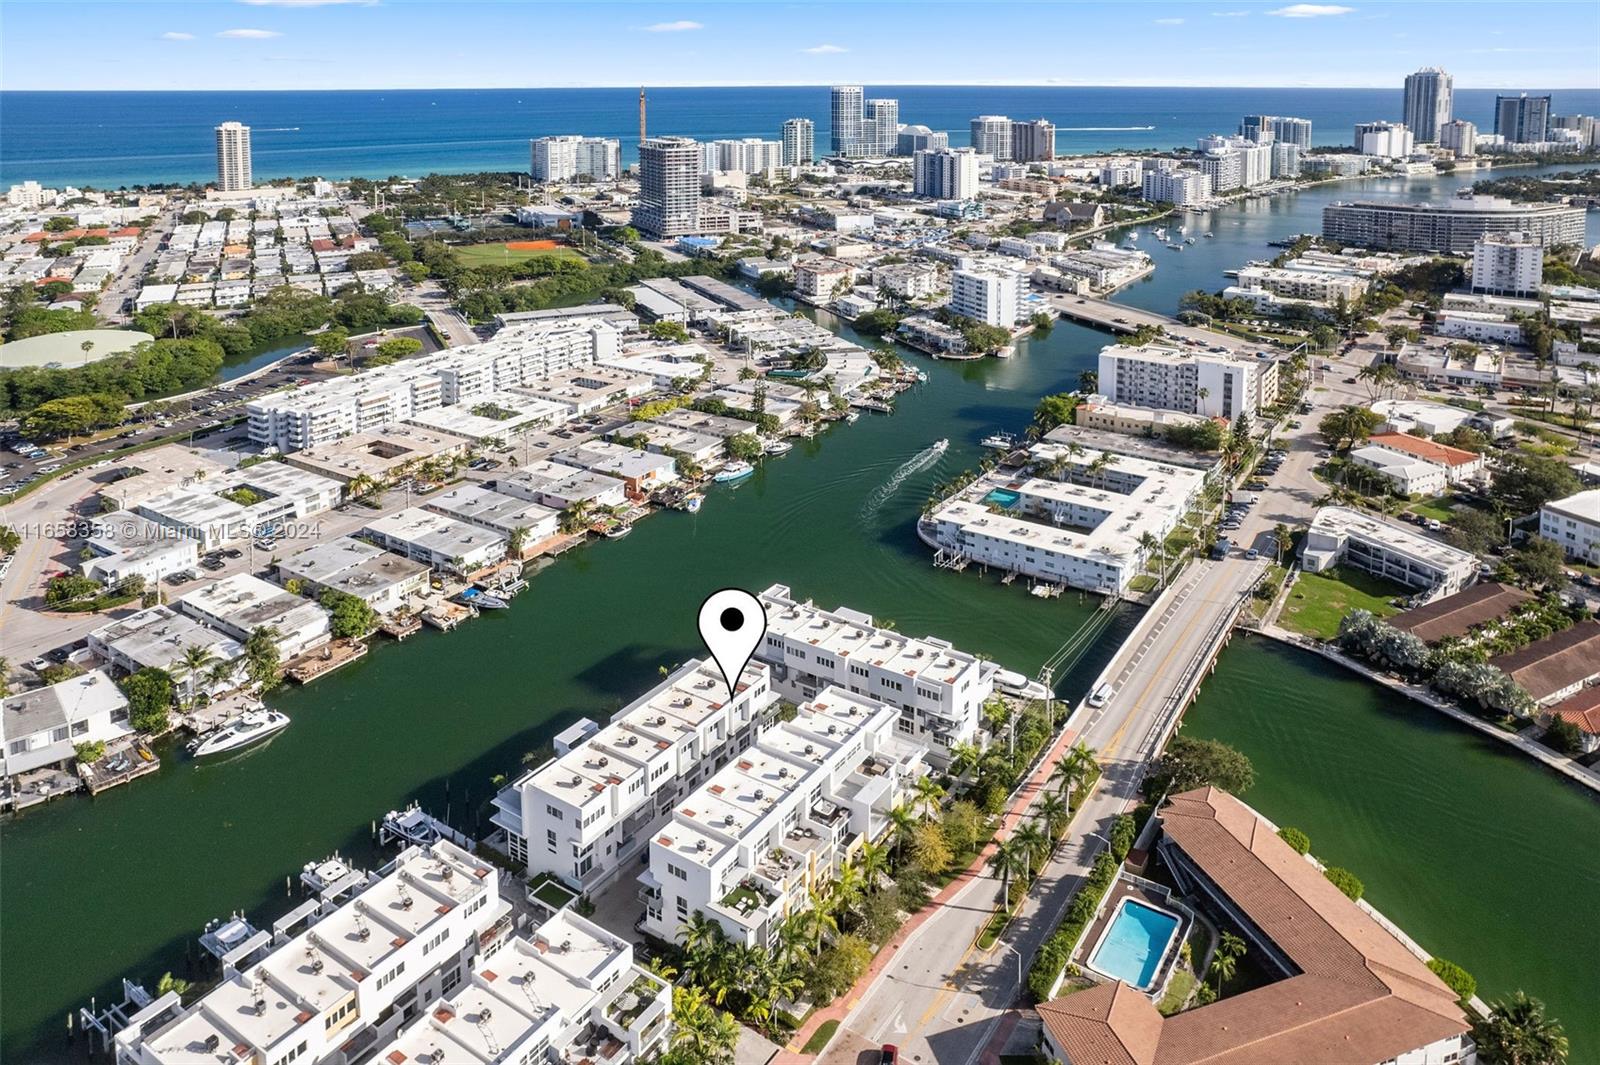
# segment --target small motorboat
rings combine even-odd
[[[996,432],[983,439],[980,444],[985,447],[1010,451],[1015,445],[1015,439],[1012,434],[1001,432]]]
[[[932,450],[936,453],[943,453],[949,448],[949,440],[946,438],[941,438],[932,445]]]
[[[852,410],[845,417],[846,424],[855,424],[860,418],[860,412]]]
[[[749,463],[741,460],[730,463],[713,476],[713,481],[720,483],[739,481],[753,474],[755,467]]]
[[[267,708],[245,712],[209,736],[191,743],[188,750],[197,758],[234,750],[257,742],[279,732],[290,724],[290,719],[282,713]]]
[[[774,456],[786,454],[793,449],[793,444],[785,440],[774,440],[767,443],[762,451],[766,455]]]
[[[463,605],[487,609],[506,609],[509,605],[504,599],[474,587],[469,587],[461,592],[455,599]]]
[[[697,494],[687,496],[684,502],[684,509],[690,513],[697,513],[701,508],[704,501],[704,496]]]
[[[606,539],[617,540],[627,536],[632,530],[632,525],[620,523],[611,527],[603,534]]]

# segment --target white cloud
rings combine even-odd
[[[1289,18],[1315,18],[1348,14],[1356,9],[1342,5],[1298,3],[1266,12],[1267,15]]]
[[[802,49],[803,52],[814,55],[822,55],[841,54],[847,52],[848,48],[832,44],[822,44],[813,47]]]
[[[690,20],[678,20],[658,23],[643,27],[648,32],[662,33],[681,32],[698,30],[704,28],[703,24]]]
[[[188,41],[196,39],[192,33],[170,31],[165,33],[161,34],[161,39],[171,41]]]
[[[243,28],[220,31],[215,35],[220,38],[231,39],[260,40],[275,38],[283,35],[279,32],[270,30]]]
[[[1182,18],[1161,18],[1153,21],[1157,25],[1166,25],[1171,26],[1184,24],[1185,20]]]

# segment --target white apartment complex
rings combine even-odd
[[[1485,235],[1474,243],[1472,252],[1471,285],[1473,291],[1501,295],[1537,297],[1542,279],[1544,248],[1541,242],[1519,233]]]
[[[1232,419],[1243,413],[1255,414],[1263,403],[1273,398],[1263,386],[1261,363],[1214,350],[1194,351],[1154,343],[1145,345],[1108,345],[1100,351],[1098,367],[1098,390],[1113,402],[1177,410]]]
[[[1337,564],[1351,565],[1378,576],[1427,592],[1430,598],[1458,592],[1474,580],[1479,562],[1473,554],[1447,545],[1405,527],[1354,509],[1338,506],[1325,506],[1318,510],[1307,533],[1302,549],[1302,565],[1307,572],[1320,572]]]
[[[1183,169],[1157,169],[1144,171],[1141,196],[1147,201],[1172,203],[1179,206],[1201,205],[1210,199],[1213,187],[1211,177],[1199,170]]]
[[[1044,441],[1030,446],[1034,475],[1019,475],[1014,471],[988,473],[920,519],[917,530],[926,543],[952,557],[993,566],[1041,580],[1111,595],[1120,594],[1145,567],[1149,553],[1140,541],[1146,533],[1162,541],[1180,524],[1204,487],[1206,472],[1131,455]]]
[[[775,140],[752,138],[718,140],[700,143],[702,174],[734,172],[750,175],[771,173],[783,166],[784,142]]]
[[[621,174],[620,140],[613,138],[588,137],[576,135],[538,137],[530,141],[531,175],[536,182],[566,182],[586,178],[599,182],[615,181]]]
[[[942,200],[970,200],[977,196],[979,181],[979,166],[978,153],[972,148],[917,150],[913,156],[913,190],[916,195]]]
[[[1028,284],[1019,273],[1006,270],[973,269],[953,271],[949,309],[955,313],[990,326],[1012,329],[1020,323],[1025,314],[1025,299],[1028,293]]]
[[[253,186],[251,154],[251,128],[236,121],[227,121],[215,127],[215,134],[217,169],[217,186],[220,191],[227,192],[247,190]]]
[[[1414,135],[1404,124],[1384,121],[1357,124],[1354,128],[1354,146],[1359,154],[1390,159],[1402,159],[1411,155],[1414,147]]]
[[[503,951],[511,924],[508,905],[499,898],[495,868],[442,840],[426,848],[409,847],[380,873],[364,877],[335,860],[326,866],[356,893],[345,901],[306,904],[308,927],[276,940],[267,954],[241,968],[225,963],[222,982],[186,1006],[176,992],[168,992],[134,1014],[113,1040],[117,1065],[194,1065],[198,1062],[248,1062],[257,1065],[340,1065],[364,1059],[373,1046],[387,1042],[403,1025],[423,1015],[433,1001],[461,985],[475,956],[491,957]]]
[[[785,121],[782,126],[782,166],[809,166],[815,161],[815,149],[814,145],[815,129],[813,120],[804,118],[793,118]]]
[[[830,687],[799,709],[795,717],[765,730],[755,745],[678,803],[668,822],[650,833],[649,870],[641,875],[647,906],[644,928],[663,939],[673,942],[681,925],[696,911],[716,920],[734,943],[762,947],[774,944],[779,925],[788,914],[807,907],[809,892],[828,882],[861,841],[879,839],[892,824],[888,815],[921,771],[920,748],[895,736],[893,707]]]
[[[1600,563],[1600,489],[1593,489],[1544,504],[1540,511],[1540,536],[1560,545],[1568,557],[1591,563]]]
[[[251,574],[238,572],[176,599],[173,605],[181,613],[243,644],[260,628],[276,631],[275,644],[283,661],[328,642],[330,638],[329,614],[321,606]]]
[[[632,215],[634,225],[650,236],[659,239],[693,234],[699,231],[699,216],[701,156],[699,143],[687,137],[652,137],[639,144],[639,197]]]
[[[766,665],[747,664],[731,700],[719,669],[712,663],[693,659],[614,716],[610,723],[569,745],[558,740],[556,757],[525,774],[496,795],[492,822],[507,833],[509,854],[532,874],[549,873],[585,893],[601,887],[633,863],[655,828],[683,796],[754,743],[759,725],[777,702]]]
[[[999,668],[936,637],[913,638],[878,626],[870,615],[845,607],[825,611],[809,601],[797,601],[788,586],[776,583],[760,594],[767,616],[767,634],[754,654],[770,667],[772,686],[785,698],[797,702],[814,698],[829,685],[899,708],[896,732],[929,748],[929,754],[941,765],[947,764],[954,744],[978,742],[983,704],[992,696]]]
[[[465,405],[490,399],[493,394],[542,381],[562,371],[590,366],[599,360],[616,356],[621,331],[595,317],[510,324],[488,341],[451,349],[288,392],[275,393],[246,404],[250,440],[288,452],[321,445],[351,435],[411,421],[415,416],[442,406]]]
[[[1012,144],[1012,122],[1007,116],[983,115],[972,119],[970,125],[970,145],[978,154],[990,156],[996,163],[1013,159]]]

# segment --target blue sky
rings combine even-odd
[[[1247,2],[998,3],[931,1],[802,5],[776,2],[556,3],[395,0],[194,0],[162,3],[0,0],[0,87],[8,89],[200,89],[538,87],[615,85],[890,84],[1022,84],[1391,87],[1419,65],[1441,65],[1453,73],[1460,88],[1600,88],[1600,5],[1591,0],[1568,2]]]

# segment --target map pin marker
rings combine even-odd
[[[703,640],[727,684],[730,701],[735,694],[738,678],[766,633],[767,619],[763,605],[757,597],[742,589],[726,588],[713,593],[703,602],[698,614],[698,627]]]

